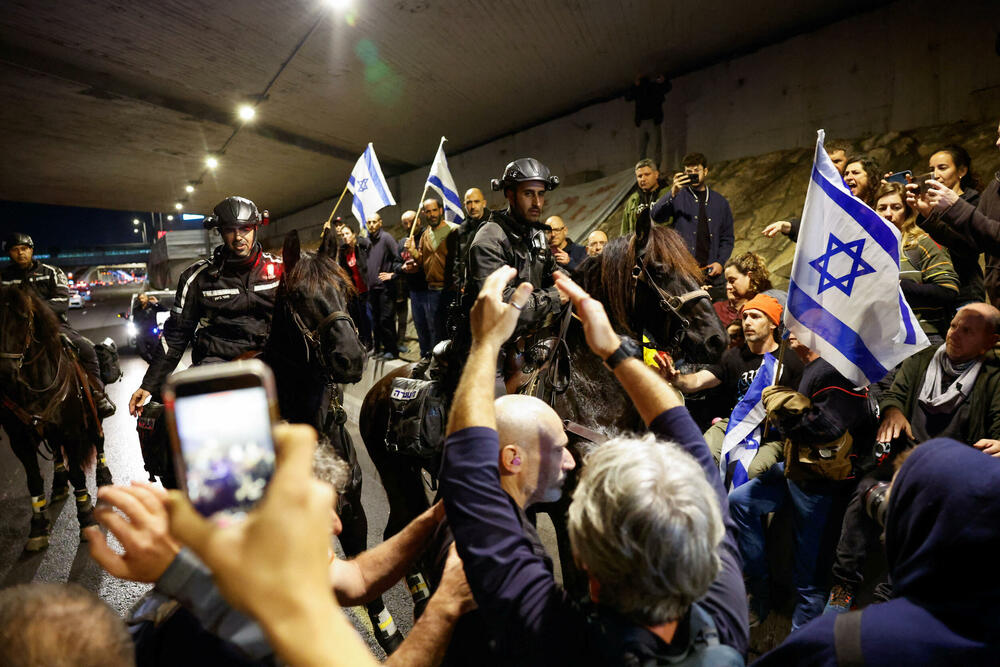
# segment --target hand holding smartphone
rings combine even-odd
[[[189,368],[168,378],[164,391],[164,403],[167,411],[178,481],[196,509],[204,516],[218,516],[230,519],[240,519],[261,499],[274,471],[275,457],[271,431],[279,416],[273,375],[268,367],[257,359]]]

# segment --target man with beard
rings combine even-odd
[[[218,204],[204,225],[219,230],[223,243],[215,248],[211,260],[199,260],[181,274],[173,307],[164,327],[165,352],[155,358],[147,370],[140,387],[131,397],[128,410],[134,417],[154,391],[159,391],[165,379],[176,367],[189,343],[193,343],[193,365],[229,361],[247,352],[262,350],[268,338],[275,298],[283,269],[282,259],[263,252],[256,238],[261,216],[255,204],[247,198],[231,195]]]
[[[493,180],[491,184],[495,191],[503,191],[509,205],[504,211],[492,211],[489,219],[480,229],[472,243],[469,253],[469,281],[464,292],[474,298],[478,294],[486,278],[502,266],[513,266],[517,271],[517,282],[526,282],[532,285],[534,290],[521,312],[514,336],[535,331],[551,323],[565,301],[554,285],[552,273],[558,268],[548,246],[546,235],[548,228],[540,222],[545,202],[545,193],[559,186],[559,178],[551,175],[549,169],[534,158],[521,158],[508,164],[501,178]],[[508,299],[515,289],[512,283],[504,289],[504,298]]]

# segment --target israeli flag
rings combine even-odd
[[[369,143],[354,167],[347,186],[353,197],[352,212],[367,234],[367,219],[376,212],[387,206],[392,206],[396,204],[381,170],[373,145]]]
[[[443,201],[445,220],[455,224],[460,224],[464,218],[464,210],[462,201],[449,170],[443,146],[446,138],[442,136],[438,151],[433,162],[425,185],[437,192]]]
[[[765,353],[761,364],[749,388],[732,412],[723,441],[720,459],[720,470],[723,480],[730,479],[729,489],[732,490],[748,481],[748,470],[753,459],[756,455],[764,435],[766,411],[762,399],[762,394],[765,389],[774,383],[777,359],[769,353]]]
[[[844,376],[860,387],[880,381],[893,367],[930,344],[899,287],[900,232],[850,192],[824,149],[824,130],[819,130],[813,169],[801,221],[801,226],[790,278],[784,323],[799,340],[831,364]]]

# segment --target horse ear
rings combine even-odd
[[[324,254],[332,259],[337,260],[337,256],[339,248],[336,235],[332,228],[328,228],[324,232],[320,242],[319,254]]]
[[[297,230],[293,230],[287,234],[284,240],[282,254],[285,272],[290,272],[299,260],[301,255],[301,248],[299,236]]]
[[[635,248],[637,253],[643,252],[649,239],[652,223],[650,213],[650,207],[643,205],[637,211],[637,217],[635,227]]]

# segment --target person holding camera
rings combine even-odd
[[[861,480],[847,507],[832,569],[833,583],[827,605],[827,611],[841,613],[849,610],[862,583],[865,560],[869,551],[878,548],[881,530],[865,512],[865,496],[878,482],[887,480],[891,472],[885,461],[905,448],[938,437],[949,437],[966,443],[991,455],[1000,457],[1000,363],[993,348],[1000,338],[1000,311],[985,302],[963,306],[951,320],[944,344],[924,349],[903,362],[890,388],[879,400],[881,420],[877,433],[876,455],[881,465]],[[880,584],[876,592],[879,597],[888,598],[886,585]]]
[[[707,184],[709,169],[706,157],[700,153],[691,153],[682,158],[683,171],[675,174],[669,192],[654,204],[651,213],[652,221],[663,223],[671,221],[674,228],[683,238],[689,250],[704,270],[707,284],[721,286],[723,282],[723,268],[732,253],[735,241],[732,212],[728,200],[719,193],[711,190]]]
[[[1000,605],[1000,570],[993,565],[1000,548],[1000,494],[1000,460],[988,457],[957,441],[938,437],[916,448],[900,466],[893,479],[884,514],[886,559],[894,589],[892,600],[844,614],[824,614],[787,637],[785,641],[754,664],[760,667],[792,665],[892,667],[906,665],[977,667],[996,664],[1000,649],[996,612]]]

